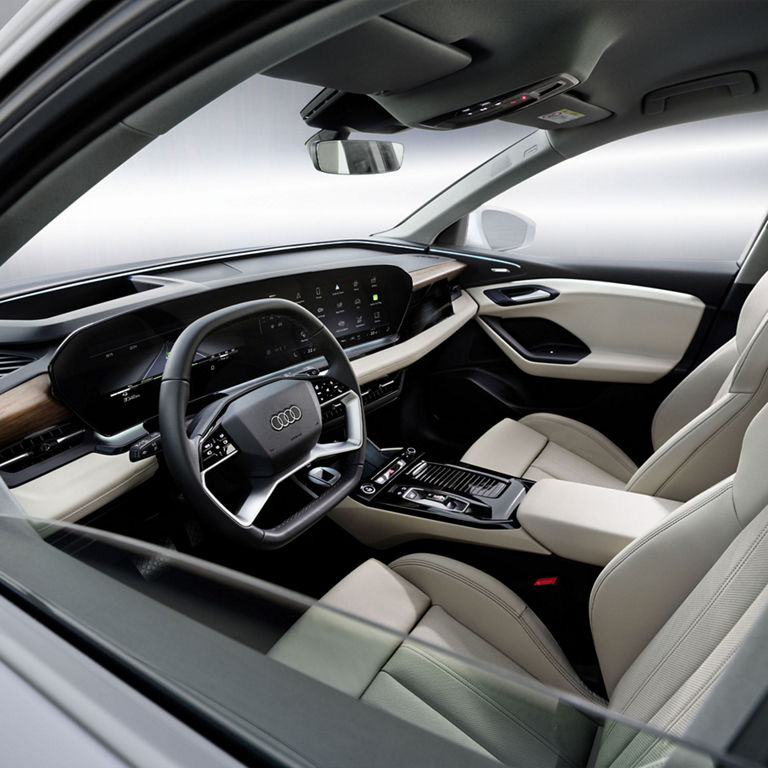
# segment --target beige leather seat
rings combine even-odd
[[[736,336],[711,355],[677,386],[657,409],[652,426],[652,444],[655,452],[639,467],[619,448],[601,433],[575,420],[552,414],[536,413],[517,421],[504,419],[479,438],[462,457],[465,462],[507,474],[531,479],[558,478],[685,501],[734,471],[742,438],[749,423],[768,400],[768,274],[753,287],[740,313]]]
[[[370,559],[325,595],[324,604],[398,629],[404,636],[391,635],[334,611],[311,607],[271,650],[272,657],[352,695],[471,748],[516,765],[585,766],[592,749],[597,748],[596,766],[650,766],[670,747],[667,742],[611,721],[599,732],[593,720],[539,692],[445,653],[444,648],[596,702],[600,699],[583,684],[549,632],[520,598],[499,582],[480,571],[444,557],[422,554],[403,557],[386,566]],[[737,653],[746,635],[768,609],[768,479],[764,458],[768,453],[768,408],[764,409],[747,432],[737,472],[678,509],[659,526],[621,552],[603,570],[593,587],[590,605],[592,633],[612,711],[672,734],[683,735]]]

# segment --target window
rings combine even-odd
[[[314,170],[304,143],[317,130],[305,125],[298,112],[318,91],[318,87],[258,75],[240,84],[153,142],[76,201],[0,268],[0,280],[6,282],[86,269],[101,270],[120,264],[156,259],[160,260],[212,251],[360,237],[390,228],[451,182],[531,130],[506,123],[491,123],[456,132],[411,130],[381,138],[398,140],[405,145],[405,162],[399,172],[369,176],[334,176]]]
[[[768,141],[765,137],[766,114],[758,113],[686,124],[642,134],[609,144],[554,166],[489,201],[472,216],[468,245],[487,247],[495,240],[486,238],[480,226],[480,213],[488,208],[516,212],[535,222],[534,236],[515,252],[541,257],[595,260],[738,260],[762,223],[768,207]]]

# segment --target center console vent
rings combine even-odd
[[[506,483],[492,476],[440,463],[434,463],[423,461],[418,464],[408,472],[409,476],[423,485],[434,486],[447,491],[476,497],[497,498],[502,494],[507,486]]]

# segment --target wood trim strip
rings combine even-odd
[[[459,274],[466,268],[466,264],[458,261],[451,261],[437,264],[429,267],[423,268],[410,272],[411,277],[413,281],[413,290],[417,290],[434,283],[442,279],[447,279],[455,277]]]
[[[42,374],[21,384],[14,388],[0,395],[0,445],[6,445],[35,432],[70,419],[74,416],[63,404],[53,398],[50,393],[50,380],[48,374]]]

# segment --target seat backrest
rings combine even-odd
[[[673,734],[682,735],[752,626],[768,609],[768,474],[765,469],[765,457],[768,453],[768,406],[761,411],[746,432],[736,474],[684,505],[649,533],[625,549],[604,568],[592,591],[590,610],[593,634],[612,709]],[[654,746],[648,737],[610,723],[603,732],[596,766],[636,765],[652,763]]]
[[[626,486],[629,491],[686,501],[735,471],[740,445],[749,423],[768,401],[768,273],[757,283],[747,298],[739,317],[736,336],[715,352],[678,385],[662,403],[655,415],[652,430],[654,452],[635,473]]]

